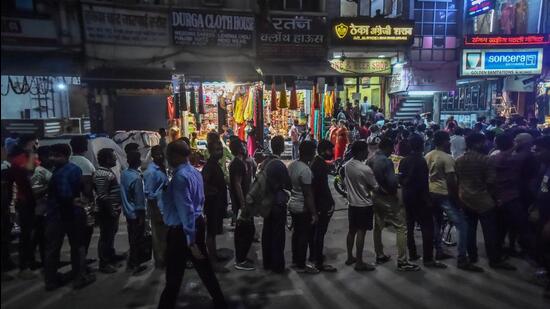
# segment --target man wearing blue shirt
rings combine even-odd
[[[162,198],[164,223],[168,226],[166,257],[166,285],[162,293],[159,303],[158,308],[174,308],[181,285],[185,270],[186,260],[190,259],[210,294],[216,308],[226,308],[227,305],[210,262],[207,258],[207,251],[205,243],[205,221],[202,214],[205,197],[202,175],[187,161],[191,151],[189,147],[185,142],[179,140],[170,143],[167,147],[167,160],[170,166],[174,169],[173,176]]]
[[[156,268],[165,268],[166,237],[167,229],[162,217],[162,210],[161,195],[168,182],[168,178],[166,174],[165,161],[163,149],[160,145],[152,146],[151,153],[153,161],[148,166],[143,175],[144,177],[144,191],[147,202],[147,210],[150,216],[151,224],[152,236],[153,254]]]
[[[135,151],[127,152],[128,169],[124,170],[121,175],[121,198],[123,206],[123,211],[127,221],[128,235],[130,250],[127,265],[127,272],[137,275],[147,268],[145,265],[141,265],[141,254],[140,250],[144,244],[145,240],[145,197],[141,172],[138,170],[141,164],[140,152]]]

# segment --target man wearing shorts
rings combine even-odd
[[[346,265],[351,265],[355,263],[355,270],[360,271],[371,271],[375,269],[373,265],[363,262],[363,250],[366,231],[373,229],[373,203],[370,191],[378,189],[378,185],[372,170],[364,163],[368,156],[368,146],[366,142],[362,141],[357,141],[352,144],[351,149],[353,158],[344,166],[345,174],[345,185],[347,190],[349,229],[347,236],[347,256]],[[356,257],[353,256],[354,243],[356,248]]]

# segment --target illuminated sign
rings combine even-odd
[[[391,74],[391,66],[390,59],[368,58],[349,58],[344,60],[340,59],[337,59],[330,61],[332,67],[336,70],[341,73],[358,74]]]
[[[462,61],[462,76],[502,76],[511,75],[534,74],[541,74],[542,70],[543,48],[533,48],[531,49],[471,49],[463,50]]]
[[[489,10],[493,9],[494,4],[494,0],[467,0],[467,15],[471,17],[476,16],[487,13]]]
[[[527,35],[470,35],[465,37],[464,45],[467,46],[529,46],[546,45],[550,45],[550,34],[529,34]]]
[[[387,19],[381,18],[355,17],[347,17],[342,18],[337,18],[332,21],[331,30],[332,45],[347,46],[384,45],[412,45],[413,37],[414,22],[412,21]]]

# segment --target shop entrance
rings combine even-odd
[[[340,91],[338,96],[344,103],[350,102],[354,107],[358,106],[356,102],[361,103],[366,95],[371,106],[375,106],[384,109],[386,100],[387,101],[383,90],[385,81],[383,77],[379,76],[364,76],[362,77],[348,77],[344,78],[344,91]]]

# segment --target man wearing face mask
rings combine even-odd
[[[310,245],[312,248],[310,251],[310,262],[314,263],[317,269],[321,271],[331,272],[335,272],[336,268],[328,264],[324,264],[323,257],[324,238],[328,228],[328,225],[334,211],[334,202],[328,182],[328,175],[330,168],[326,161],[333,159],[333,150],[334,146],[329,140],[322,140],[317,147],[317,155],[314,159],[311,165],[311,169],[313,177],[312,182],[312,186],[315,204],[319,219],[312,229],[312,233],[310,239]]]

